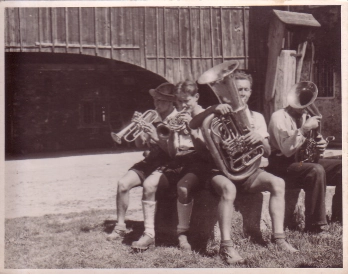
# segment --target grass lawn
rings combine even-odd
[[[36,269],[113,268],[221,268],[228,267],[220,261],[218,254],[219,243],[211,241],[208,248],[198,249],[189,253],[180,251],[176,246],[175,241],[158,241],[157,246],[143,253],[133,253],[130,247],[131,242],[137,239],[141,234],[143,227],[143,222],[128,220],[129,233],[124,240],[110,242],[105,239],[113,228],[115,221],[111,217],[115,212],[111,210],[101,210],[78,213],[47,215],[40,217],[24,217],[5,220],[5,269]],[[288,241],[301,251],[297,254],[277,253],[273,244],[269,243],[270,234],[264,234],[266,244],[262,245],[242,236],[241,225],[241,217],[237,212],[233,227],[237,228],[231,232],[237,249],[243,257],[247,258],[247,265],[234,267],[259,268],[343,268],[342,225],[337,223],[330,223],[329,228],[332,237],[322,238],[298,231],[287,231]]]

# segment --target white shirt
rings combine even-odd
[[[263,115],[260,113],[254,111],[250,111],[251,115],[250,119],[251,127],[264,138],[268,138],[269,136],[269,132],[268,134],[266,122]],[[263,157],[261,159],[260,167],[267,167],[269,163],[267,158]],[[247,110],[249,110],[248,107]]]
[[[282,155],[289,157],[295,154],[298,148],[300,148],[307,138],[303,136],[300,131],[297,127],[296,122],[289,114],[285,109],[280,109],[272,114],[268,129],[270,136],[270,143],[273,149],[280,150]]]

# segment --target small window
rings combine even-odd
[[[98,126],[106,124],[107,120],[107,103],[89,101],[85,101],[81,103],[80,111],[81,113],[80,125],[84,127],[91,127]]]
[[[313,75],[314,79],[313,79],[316,84],[318,88],[318,97],[329,98],[333,98],[334,96],[334,70],[332,64],[331,64],[325,60],[318,60],[314,63],[313,70]]]

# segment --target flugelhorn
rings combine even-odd
[[[239,61],[230,61],[218,65],[203,73],[198,80],[198,84],[208,84],[218,98],[221,103],[229,103],[233,110],[232,112],[225,115],[218,115],[212,114],[205,118],[201,128],[204,139],[217,167],[224,173],[226,177],[233,181],[239,181],[248,177],[259,167],[264,150],[263,146],[260,142],[254,145],[247,145],[244,140],[244,135],[248,134],[251,128],[250,117],[250,113],[246,106],[240,97],[234,79],[233,72],[239,66]]]
[[[157,133],[159,138],[165,140],[169,138],[171,132],[174,131],[178,132],[183,131],[187,131],[184,133],[188,134],[185,121],[179,117],[182,116],[180,115],[187,113],[190,115],[192,114],[188,111],[190,107],[186,107],[183,109],[174,116],[172,117],[167,119],[166,123],[162,123],[157,126]]]
[[[158,117],[158,113],[154,110],[148,110],[142,114],[141,115],[141,116],[137,118],[137,121],[132,122],[118,133],[111,132],[111,136],[116,143],[121,144],[122,140],[122,138],[127,142],[131,142],[135,140],[143,131],[143,124],[148,123],[152,124]]]
[[[296,84],[292,87],[288,93],[287,98],[288,103],[292,108],[297,109],[305,109],[308,117],[318,116],[321,118],[322,116],[314,102],[318,95],[318,88],[313,82],[309,81],[303,81]],[[323,155],[318,152],[317,147],[317,143],[324,139],[321,133],[321,122],[319,122],[318,128],[311,130],[306,137],[306,140],[303,145],[299,148],[295,154],[295,162],[303,162],[316,163]],[[324,140],[328,143],[336,138],[333,136],[329,136]]]

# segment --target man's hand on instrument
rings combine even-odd
[[[324,153],[325,149],[326,149],[328,144],[324,138],[321,139],[321,140],[316,143],[316,147],[317,149],[321,154]]]
[[[132,117],[131,122],[132,122],[138,123],[140,120],[140,118],[142,115],[143,114],[137,111],[135,111]]]
[[[228,104],[219,104],[215,109],[215,111],[216,113],[224,115],[229,113],[233,111],[232,107]]]
[[[148,134],[148,136],[152,139],[157,142],[159,139],[158,137],[156,128],[152,125],[154,124],[146,123],[146,121],[143,125],[143,129],[144,133]]]
[[[262,142],[263,138],[264,139],[260,134],[253,130],[251,131],[247,134],[244,137],[244,141],[245,139],[246,144],[250,144],[253,145],[259,142]]]
[[[319,127],[319,124],[321,120],[321,117],[319,116],[314,116],[309,118],[308,118],[304,124],[303,124],[301,128],[304,134],[305,134],[310,131],[310,130],[315,129]]]

